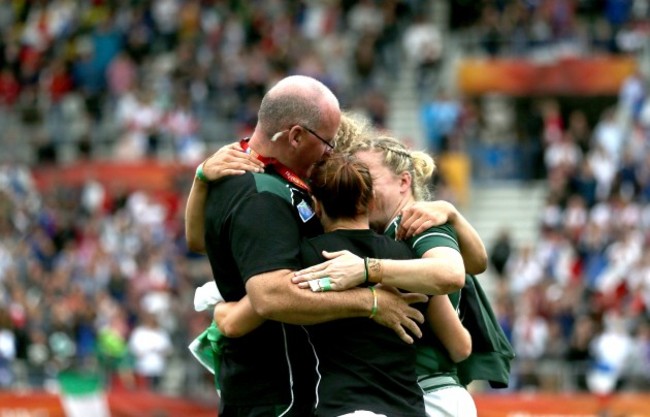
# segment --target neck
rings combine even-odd
[[[414,199],[410,193],[408,193],[403,196],[400,200],[395,209],[391,215],[389,222],[396,218],[402,211],[404,209],[414,203]]]
[[[369,229],[369,222],[367,216],[360,217],[352,219],[340,219],[332,220],[326,219],[326,216],[323,216],[321,220],[323,224],[324,232],[330,232],[336,230],[358,230]]]
[[[288,168],[301,178],[307,178],[307,173],[292,163],[292,159],[288,157],[288,152],[283,150],[280,143],[273,142],[268,138],[265,137],[256,130],[250,138],[249,143],[250,148],[260,155],[268,158],[272,158]]]

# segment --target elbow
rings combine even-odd
[[[245,333],[242,331],[243,330],[234,324],[236,323],[230,323],[226,321],[217,323],[220,332],[225,336],[229,338],[238,338],[244,336]]]
[[[273,296],[273,291],[269,291],[262,294],[258,294],[249,290],[248,295],[250,299],[252,307],[256,314],[265,319],[270,320],[276,320],[280,311],[281,303],[276,302],[277,298]]]
[[[471,262],[466,263],[465,266],[466,272],[473,275],[477,275],[482,273],[487,270],[488,262],[488,258],[487,253],[485,250],[479,255],[481,256],[476,256],[472,257]]]
[[[464,268],[453,268],[450,272],[448,279],[443,288],[444,293],[447,294],[461,290],[465,284],[465,272]]]
[[[274,307],[273,303],[269,302],[269,300],[265,299],[267,297],[262,297],[262,299],[252,300],[251,298],[253,308],[256,314],[260,316],[265,319],[273,319],[276,310]]]
[[[295,291],[302,291],[295,285],[291,283],[292,272],[288,271],[279,275],[275,272],[260,274],[268,276],[265,278],[252,277],[247,281],[246,290],[252,307],[256,314],[265,319],[270,320],[285,321],[281,319],[291,312],[291,303],[287,302],[293,296]]]
[[[236,321],[228,319],[228,314],[224,310],[220,310],[220,305],[217,305],[214,311],[213,315],[213,319],[222,335],[229,338],[237,338],[242,336],[245,334],[242,329],[238,327]]]
[[[471,344],[467,344],[451,352],[450,356],[453,362],[456,363],[462,362],[470,356],[472,350],[471,348]]]
[[[204,254],[205,252],[205,244],[203,239],[196,239],[189,235],[186,235],[186,239],[187,245],[188,250],[192,252]]]
[[[471,337],[467,329],[463,329],[464,337],[460,338],[461,342],[459,345],[455,346],[450,353],[451,358],[454,363],[458,363],[463,361],[467,359],[471,355],[472,351],[472,342]]]

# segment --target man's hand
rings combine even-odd
[[[364,282],[365,278],[364,273],[364,259],[346,250],[342,251],[332,252],[323,251],[323,256],[329,260],[302,270],[295,272],[292,282],[296,284],[301,288],[309,288],[309,281],[321,278],[330,277],[331,290],[336,291],[341,291],[355,287]]]
[[[395,331],[400,338],[405,342],[409,344],[414,343],[413,335],[419,338],[423,335],[418,324],[424,323],[424,317],[421,312],[410,306],[410,304],[428,301],[428,297],[424,294],[410,293],[398,293],[387,287],[377,286],[375,288],[378,304],[377,312],[373,319],[377,323],[390,328]]]
[[[255,172],[263,172],[264,164],[251,155],[244,152],[237,141],[221,148],[203,162],[203,172],[206,178],[211,181],[216,181],[224,177],[232,175],[241,175],[248,171]]]
[[[395,237],[399,240],[405,239],[421,233],[432,227],[441,225],[446,223],[452,221],[457,212],[456,208],[449,202],[442,200],[427,202],[416,202],[401,211],[402,218]]]

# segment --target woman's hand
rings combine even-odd
[[[364,282],[365,278],[364,269],[364,259],[346,250],[333,252],[323,251],[323,256],[329,260],[302,270],[295,272],[291,282],[296,284],[301,288],[310,288],[309,281],[324,278],[330,278],[328,290],[341,291],[355,287]]]
[[[456,208],[449,202],[441,200],[426,202],[415,202],[401,211],[402,218],[395,237],[399,240],[406,239],[418,234],[422,233],[429,228],[451,222],[457,213]]]
[[[216,181],[224,177],[234,175],[240,175],[246,172],[263,172],[264,164],[253,156],[243,151],[238,142],[223,146],[203,162],[203,173],[209,181]]]

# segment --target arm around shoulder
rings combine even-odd
[[[477,275],[484,272],[487,268],[488,262],[488,258],[487,251],[479,234],[474,228],[456,208],[450,204],[453,209],[449,217],[449,221],[456,231],[463,260],[466,272],[473,275]]]

